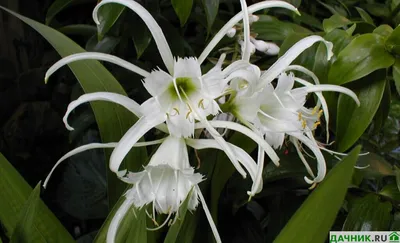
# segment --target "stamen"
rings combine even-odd
[[[303,118],[302,123],[302,127],[304,130],[307,126],[307,124],[305,120]]]
[[[180,113],[178,109],[177,108],[173,108],[173,109],[176,113],[170,115],[173,116],[181,114]]]
[[[320,117],[321,117],[323,113],[323,109],[320,109],[318,113],[318,119],[320,119]]]
[[[301,121],[302,119],[302,113],[300,111],[298,114],[298,120]]]
[[[161,225],[155,228],[145,228],[150,231],[155,231],[160,229],[165,226],[168,222],[173,212],[171,212],[173,211],[169,209],[168,211],[169,211],[168,217],[166,219]]]
[[[200,158],[196,149],[194,149],[195,154],[198,164],[196,168],[196,169],[200,169],[201,163],[201,162]]]
[[[205,100],[203,99],[201,99],[198,104],[198,107],[204,109],[205,109],[203,101]]]
[[[322,123],[319,121],[318,121],[314,123],[313,128],[314,129],[316,129],[318,126],[319,125]]]
[[[180,94],[179,90],[176,83],[176,79],[174,77],[173,81],[174,87],[178,97],[181,102],[183,102],[181,97]]]

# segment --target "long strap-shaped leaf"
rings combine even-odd
[[[106,68],[97,61],[93,60],[85,60],[68,64],[70,68],[80,83],[85,93],[89,93],[103,91],[111,92],[126,95],[124,89]],[[122,136],[133,124],[137,119],[134,115],[117,105],[110,103],[103,102],[99,103],[91,103],[93,109],[103,142],[113,142],[118,141]],[[63,34],[47,26],[25,17],[18,14],[5,8],[0,6],[0,8],[17,17],[40,33],[56,50],[59,54],[63,57],[76,53],[84,52],[85,50]],[[108,177],[108,192],[110,208],[114,205],[125,188],[127,186],[119,181],[113,173],[109,172]],[[140,148],[132,151],[127,159],[127,163],[126,167],[130,170],[134,171],[140,169],[143,162],[147,160],[146,149]]]
[[[9,238],[16,228],[21,237],[21,231],[25,231],[29,228],[28,232],[24,232],[29,235],[29,242],[36,243],[56,242],[63,243],[75,242],[72,237],[53,214],[42,201],[39,201],[35,207],[34,217],[28,217],[31,212],[26,207],[26,203],[35,203],[27,201],[32,192],[32,188],[29,185],[7,160],[1,153],[0,155],[0,221],[4,227],[6,233]],[[22,218],[24,220],[33,220],[33,222],[21,222]],[[25,210],[25,215],[18,216],[23,210]],[[22,223],[28,223],[24,226],[20,225]]]
[[[351,180],[356,161],[361,148],[360,145],[351,151],[344,159],[331,170],[323,182],[316,188],[292,217],[275,240],[274,243],[285,243],[290,242],[303,243],[307,243],[311,242],[316,243],[324,243],[328,235],[329,231],[334,222],[335,219],[338,212],[341,207]]]

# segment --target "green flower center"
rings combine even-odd
[[[175,100],[179,99],[179,95],[180,95],[181,98],[184,99],[192,94],[196,91],[196,86],[193,82],[191,78],[187,77],[178,77],[180,78],[176,78],[175,83],[176,83],[177,90],[176,91],[173,81],[168,88],[168,91],[171,96],[171,98]],[[177,91],[178,90],[179,94],[178,95]],[[186,93],[186,97],[185,95]]]

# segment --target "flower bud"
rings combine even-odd
[[[228,31],[227,32],[226,34],[229,38],[233,38],[235,36],[236,32],[236,28],[234,27],[232,28]]]
[[[251,41],[254,45],[257,50],[264,53],[268,55],[278,55],[278,54],[280,50],[279,46],[278,46],[274,43],[270,42],[266,42],[261,40],[257,40],[253,38],[251,38]]]
[[[257,22],[259,20],[259,16],[251,14],[249,16],[249,23],[252,24],[253,22]]]

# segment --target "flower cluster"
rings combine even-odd
[[[153,209],[152,214],[147,214],[155,221],[156,213],[169,215],[163,224],[156,223],[158,229],[170,221],[171,216],[175,213],[174,223],[178,215],[178,208],[188,196],[188,210],[195,210],[201,202],[217,242],[221,241],[198,184],[205,179],[190,166],[187,146],[198,150],[212,148],[224,151],[238,172],[245,178],[248,173],[254,183],[248,193],[251,197],[262,190],[262,173],[264,165],[265,153],[278,167],[279,159],[274,149],[282,146],[286,137],[293,143],[309,173],[305,180],[313,185],[322,181],[326,172],[325,160],[321,152],[322,146],[314,139],[313,132],[321,123],[320,119],[323,114],[328,128],[329,115],[326,102],[321,91],[334,91],[349,95],[358,103],[356,95],[351,91],[340,86],[319,84],[318,78],[310,71],[300,66],[290,65],[296,57],[316,42],[323,42],[326,46],[329,59],[332,55],[332,44],[317,36],[309,36],[299,41],[282,56],[267,70],[261,70],[249,61],[255,47],[259,51],[263,44],[251,37],[249,24],[257,19],[252,13],[260,10],[273,7],[285,8],[298,13],[296,8],[284,1],[263,1],[247,7],[245,0],[241,0],[242,11],[228,21],[210,42],[199,57],[174,57],[160,27],[150,13],[137,2],[130,0],[102,0],[93,11],[94,22],[99,23],[97,15],[99,8],[108,3],[116,3],[121,4],[138,14],[145,22],[152,34],[164,63],[166,70],[159,68],[149,72],[119,58],[108,54],[86,52],[65,57],[52,66],[46,74],[46,80],[60,67],[72,62],[85,59],[95,59],[114,63],[143,76],[143,84],[151,97],[141,104],[125,96],[113,93],[103,92],[85,94],[69,104],[63,121],[69,130],[74,130],[68,123],[68,115],[80,104],[97,100],[113,102],[124,107],[140,118],[118,142],[104,144],[98,143],[81,146],[68,153],[59,160],[44,183],[45,187],[56,166],[72,155],[89,149],[100,148],[114,148],[109,161],[109,168],[123,181],[132,185],[125,195],[125,200],[118,210],[110,225],[106,242],[114,242],[118,227],[126,212],[133,206],[138,208],[151,204]],[[241,60],[232,60],[229,65],[224,67],[226,55],[222,54],[217,64],[208,73],[202,73],[201,65],[210,53],[224,36],[232,34],[234,26],[242,20],[243,34]],[[153,145],[161,144],[148,163],[141,172],[134,173],[120,168],[121,163],[132,147]],[[217,128],[228,129],[242,133],[258,144],[257,162],[241,148],[226,141]],[[316,176],[302,153],[302,144],[308,147],[314,154],[318,162],[318,170]],[[165,133],[165,138],[156,141],[138,142],[151,128],[156,128]],[[231,113],[236,118],[236,122],[209,119],[221,113]],[[306,107],[307,94],[313,93],[319,98],[316,107]],[[202,139],[193,135],[197,129],[205,129],[211,137]],[[311,83],[295,76],[292,71],[297,71],[309,76],[315,82]]]

